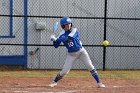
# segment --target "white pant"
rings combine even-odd
[[[82,63],[83,62],[86,66],[89,71],[90,71],[94,69],[94,66],[93,66],[89,56],[87,52],[84,48],[81,48],[78,52],[68,53],[67,52],[67,56],[65,62],[65,63],[62,70],[60,72],[61,77],[62,76],[68,73],[70,70],[72,66],[76,59],[80,59]]]

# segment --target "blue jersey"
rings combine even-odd
[[[62,41],[63,43],[66,47],[68,50],[68,52],[76,52],[81,49],[79,48],[82,48],[82,43],[81,43],[78,31],[76,28],[72,28],[74,29],[68,31],[64,31],[64,32],[60,34],[56,41],[53,41],[53,44],[56,49],[61,43]]]

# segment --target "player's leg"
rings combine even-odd
[[[54,80],[56,82],[58,82],[61,78],[62,80],[62,77],[69,73],[69,72],[71,68],[73,63],[76,59],[75,57],[68,55],[65,61],[65,63],[61,71],[60,70],[60,74],[59,72],[57,76]]]
[[[101,80],[94,66],[93,65],[91,60],[86,50],[84,48],[81,50],[81,54],[80,59],[86,66],[90,72],[92,76],[93,76],[97,83],[99,87],[104,87],[106,86],[102,84],[101,81]]]
[[[86,66],[92,75],[95,79],[98,84],[100,81],[100,79],[96,70],[94,66],[93,66],[88,54],[85,50],[83,51],[82,52],[80,58],[81,62],[83,62]]]
[[[51,83],[51,84],[48,85],[51,87],[52,87],[56,86],[58,81],[62,79],[67,73],[68,75],[68,73],[70,70],[74,61],[76,60],[76,57],[74,57],[68,54],[66,59],[65,62],[65,63],[62,69],[57,75]]]

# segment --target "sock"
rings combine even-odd
[[[61,75],[59,74],[55,77],[54,81],[57,82],[62,79],[63,76],[59,76]]]
[[[90,72],[98,84],[100,81],[100,79],[96,70],[97,69],[94,69],[90,71]]]

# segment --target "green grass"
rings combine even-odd
[[[140,80],[140,71],[125,71],[121,70],[123,71],[108,71],[102,72],[104,71],[99,72],[101,77],[101,78],[112,79],[118,79],[131,80]]]
[[[37,77],[37,78],[44,77],[52,77],[56,76],[56,74],[61,70],[47,70],[49,71],[45,70],[33,70],[25,71],[27,70],[23,71],[25,70],[21,71],[0,71],[0,78],[5,77],[15,77],[19,78],[26,77],[32,78]],[[133,80],[140,80],[140,70],[136,71],[125,71],[121,70],[123,71],[98,71],[100,77],[104,79],[118,79]],[[90,73],[88,72],[90,71],[84,70],[71,70],[67,76],[66,74],[66,77],[70,77],[81,78],[92,78]]]

